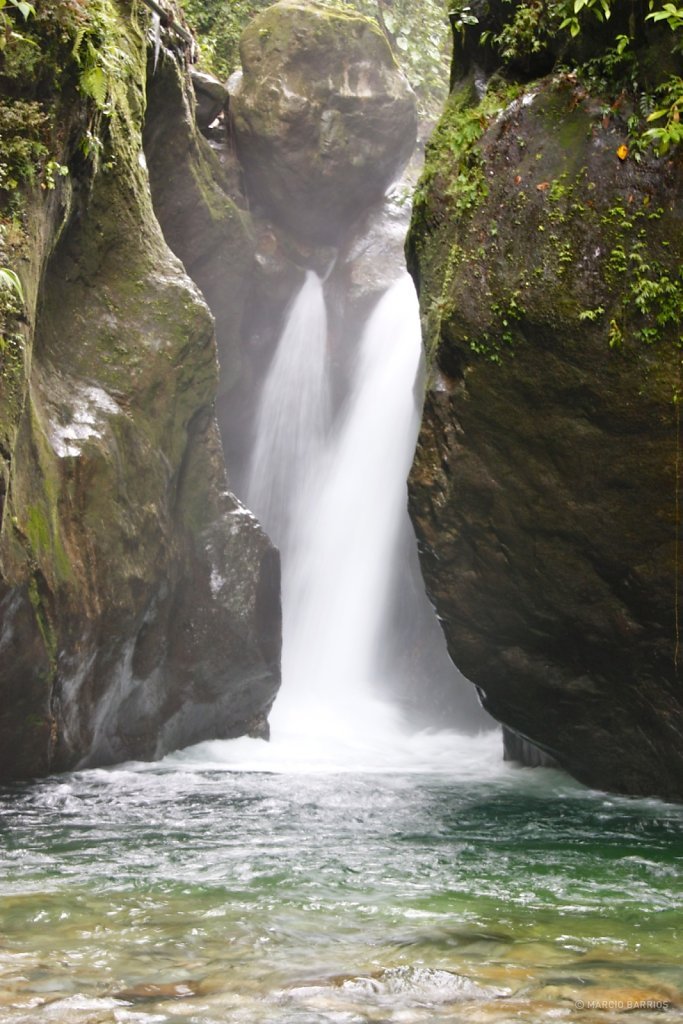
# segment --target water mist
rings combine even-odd
[[[449,733],[412,735],[398,705],[385,698],[386,651],[396,640],[391,614],[397,560],[405,557],[407,481],[419,427],[417,384],[421,359],[421,334],[417,296],[410,277],[404,270],[378,301],[358,339],[345,338],[353,354],[345,392],[332,413],[332,387],[324,281],[310,270],[287,313],[281,335],[261,390],[246,499],[281,552],[283,621],[282,686],[270,716],[271,744],[246,739],[203,744],[195,756],[244,768],[297,769],[420,768],[451,764],[465,742],[470,760],[488,756],[491,742],[487,736],[481,751],[475,751],[478,741]]]

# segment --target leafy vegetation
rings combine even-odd
[[[23,288],[20,280],[16,272],[8,268],[0,268],[0,289],[8,289],[16,294],[22,302],[24,301]]]
[[[142,16],[134,6],[131,31],[131,12],[123,13],[113,0],[41,0],[33,6],[25,0],[0,0],[0,275],[0,375],[4,402],[15,375],[21,376],[25,310],[23,290],[16,270],[32,252],[31,217],[41,193],[55,190],[72,172],[86,185],[99,165],[112,166],[113,154],[130,145],[131,103],[140,115],[143,107],[131,85],[134,61],[144,49]],[[78,140],[84,159],[73,153]]]
[[[519,93],[519,86],[498,83],[486,93],[480,104],[473,106],[468,95],[460,92],[453,93],[427,147],[424,171],[414,196],[414,203],[418,206],[424,203],[435,180],[439,178],[443,193],[449,204],[449,213],[459,218],[472,209],[489,193],[483,173],[481,157],[475,145],[493,119]]]
[[[24,305],[24,293],[22,283],[16,272],[9,268],[3,266],[0,270],[0,374],[4,362],[4,358],[14,339],[12,334],[6,330],[8,326],[20,313]]]
[[[619,348],[627,336],[649,345],[659,342],[667,332],[674,330],[676,346],[683,349],[683,265],[674,270],[670,264],[667,242],[660,245],[658,253],[648,240],[646,221],[659,221],[665,212],[660,208],[629,210],[620,202],[616,202],[602,217],[601,225],[610,243],[604,273],[607,285],[618,290],[620,298],[619,307],[610,323],[609,344],[611,348]]]
[[[78,82],[80,91],[92,99],[100,112],[112,113],[111,107],[116,103],[117,84],[123,81],[131,66],[130,56],[117,44],[115,20],[108,4],[99,0],[92,0],[88,9],[88,19],[78,26],[71,52],[79,70]]]
[[[516,3],[511,0],[502,0],[498,6],[502,14],[482,24],[465,0],[449,0],[452,23],[464,34],[473,27],[481,46],[495,56],[504,72],[515,77],[532,75],[538,71],[570,66],[592,92],[602,92],[620,103],[629,96],[635,111],[628,124],[633,144],[633,155],[637,158],[647,146],[653,146],[661,156],[682,141],[683,81],[679,72],[683,40],[683,8],[671,2],[648,0],[649,13],[645,13],[644,6],[620,4],[617,0],[524,0]],[[641,53],[647,49],[648,26],[667,25],[675,36],[667,46],[669,62],[664,61],[661,69],[641,60]]]
[[[655,91],[656,104],[661,105],[647,116],[647,122],[659,121],[663,122],[645,131],[643,138],[652,142],[657,148],[660,155],[665,155],[671,147],[676,145],[683,141],[683,124],[680,119],[683,112],[683,79],[679,76],[672,75]]]
[[[14,12],[19,12],[25,21],[31,16],[35,14],[35,10],[32,4],[24,0],[0,0],[0,52],[6,49],[9,42],[22,39],[21,34],[17,30],[16,21],[10,16]]]
[[[181,0],[182,6],[190,24],[199,41],[200,55],[200,63],[205,69],[223,80],[239,67],[239,39],[246,24],[260,11],[271,5],[271,0],[234,0],[230,3],[226,3],[222,0]]]

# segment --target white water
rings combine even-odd
[[[397,707],[378,696],[382,645],[390,642],[389,613],[394,572],[406,510],[406,483],[419,427],[416,383],[422,355],[418,302],[412,281],[405,272],[377,303],[358,344],[347,394],[333,422],[330,411],[330,367],[327,355],[327,322],[323,282],[311,271],[291,307],[262,391],[247,496],[248,503],[281,551],[282,566],[283,632],[282,685],[270,716],[271,744],[249,739],[202,744],[178,757],[185,763],[222,764],[247,770],[398,770],[452,769],[466,761],[480,771],[500,758],[498,737],[465,737],[449,732],[410,735]]]
[[[396,712],[373,699],[377,681],[377,648],[382,642],[392,564],[406,501],[406,479],[416,439],[418,416],[412,391],[421,355],[417,301],[411,280],[406,274],[382,299],[367,324],[356,358],[348,398],[321,451],[298,523],[300,533],[294,559],[285,551],[284,602],[283,688],[272,715],[273,728],[294,728],[304,714],[319,730],[321,722],[330,721],[336,731],[358,732],[359,722],[371,716],[373,732]]]
[[[294,550],[303,533],[297,526],[300,515],[305,515],[307,496],[311,488],[313,476],[320,462],[329,423],[329,376],[327,362],[327,317],[322,281],[310,270],[304,284],[292,305],[262,392],[257,419],[258,428],[251,464],[247,495],[247,502],[283,554],[283,563],[295,561]]]

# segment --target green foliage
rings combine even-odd
[[[476,103],[468,91],[453,93],[427,147],[424,171],[414,194],[413,217],[426,223],[461,222],[472,215],[488,196],[489,190],[484,174],[482,158],[477,143],[490,123],[519,94],[519,86],[491,85],[481,102]],[[450,291],[457,271],[461,264],[474,257],[451,241],[440,278],[440,291],[428,309],[428,348],[434,352],[439,342],[443,318],[450,308]],[[502,346],[512,346],[514,325],[523,315],[519,291],[515,290],[496,308],[497,322],[495,328],[476,349],[474,340],[470,342],[473,351],[495,362],[500,362]],[[436,211],[432,209],[431,201],[434,194],[438,194],[443,205]],[[491,224],[490,235],[493,240],[497,232],[496,224]]]
[[[660,108],[651,112],[647,118],[648,122],[663,121],[664,123],[644,131],[644,138],[656,145],[660,155],[665,155],[671,147],[683,141],[683,125],[680,120],[683,112],[683,80],[680,76],[672,76],[657,90],[656,97],[657,102],[663,104]]]
[[[105,0],[90,0],[87,10],[87,20],[80,25],[76,33],[71,52],[79,68],[79,90],[94,101],[97,110],[111,116],[116,105],[119,93],[131,69],[131,58],[118,44],[119,35],[115,9]]]
[[[510,0],[502,0],[510,6],[510,15],[497,31],[488,30],[482,34],[481,41],[492,46],[504,60],[511,61],[540,51],[549,39],[564,35],[574,39],[589,27],[594,18],[601,23],[609,22],[617,0]],[[672,30],[677,31],[683,26],[683,9],[670,2],[665,3],[660,10],[653,10],[655,0],[649,0],[650,12],[645,19],[655,22],[666,21]],[[457,28],[478,23],[478,18],[473,14],[467,0],[449,0],[449,11]],[[622,49],[629,37],[617,33],[615,41],[619,40]]]
[[[667,24],[675,35],[672,50],[680,54],[683,45],[683,8],[670,1],[656,7],[657,0],[649,0],[649,13],[645,15],[637,7],[633,7],[627,33],[615,27],[610,45],[608,29],[605,44],[597,56],[585,60],[575,69],[591,90],[616,97],[626,94],[633,98],[642,115],[630,117],[629,128],[635,156],[638,160],[649,145],[662,157],[682,141],[683,80],[678,74],[669,74],[665,81],[647,81],[654,69],[641,67],[637,50],[637,40],[643,38],[646,22]],[[480,33],[480,42],[495,51],[504,67],[513,72],[531,68],[534,59],[542,55],[550,62],[564,59],[571,40],[585,41],[596,21],[606,26],[617,7],[617,0],[503,0],[510,8],[510,13],[496,29],[488,29]],[[478,21],[465,0],[449,0],[452,21],[461,31]],[[643,119],[654,125],[645,130]]]
[[[622,347],[623,343],[623,333],[617,321],[613,318],[609,322],[608,341],[609,347],[612,349],[617,349]]]
[[[134,54],[128,52],[123,26],[130,25],[131,13],[122,12],[113,0],[41,0],[31,12],[23,34],[5,33],[6,44],[0,69],[0,89],[8,98],[0,102],[0,132],[3,136],[0,163],[0,189],[11,190],[38,184],[47,189],[54,188],[58,179],[66,173],[58,157],[59,141],[53,138],[51,106],[58,106],[62,97],[75,87],[91,103],[88,122],[84,129],[82,150],[87,156],[99,158],[104,142],[114,129],[117,108],[127,108],[131,98],[129,88]],[[0,17],[9,17],[2,8],[9,3],[24,14],[25,0],[0,0]],[[137,4],[133,4],[132,16],[134,25],[140,17]],[[47,97],[42,102],[35,97]]]
[[[7,266],[1,266],[0,271],[0,390],[4,382],[5,372],[8,361],[13,354],[13,350],[20,339],[16,331],[17,321],[23,312],[25,301],[23,286],[17,272]],[[4,263],[7,259],[9,254],[6,246],[4,230],[0,230],[0,246],[1,258]]]
[[[603,306],[599,306],[593,309],[586,309],[580,312],[578,318],[580,322],[595,322],[601,318],[605,313],[605,309]]]
[[[11,15],[19,13],[25,21],[36,13],[33,5],[25,0],[0,0],[0,53],[6,49],[9,41],[23,41],[23,36],[16,31],[16,19]]]
[[[4,10],[9,2],[10,7],[20,12],[24,19],[27,20],[30,16],[35,14],[35,10],[32,4],[23,0],[0,0],[0,10]]]
[[[413,0],[396,0],[390,5],[379,0],[353,0],[353,5],[369,17],[374,17],[384,30],[397,55],[398,61],[416,92],[420,109],[424,115],[438,114],[446,97],[451,55],[451,37],[448,27],[443,0],[427,0],[417,5]]]
[[[620,348],[627,337],[649,345],[658,343],[673,330],[676,335],[676,345],[683,346],[683,267],[672,269],[665,240],[659,249],[650,241],[643,225],[645,220],[656,221],[662,217],[662,209],[650,210],[646,207],[632,211],[617,203],[601,217],[601,224],[611,242],[603,273],[609,287],[619,286],[620,304],[616,317],[610,321],[608,339],[611,348]]]
[[[677,31],[683,28],[683,8],[677,8],[674,4],[669,2],[664,4],[662,9],[656,11],[652,11],[646,16],[646,20],[651,20],[656,22],[665,20],[673,31]]]
[[[491,43],[506,63],[526,60],[546,49],[549,39],[558,32],[561,13],[556,4],[546,4],[541,0],[532,0],[517,5],[511,19],[505,23],[498,34],[487,34],[485,41]]]
[[[492,315],[489,325],[476,339],[466,336],[461,339],[466,342],[471,352],[491,363],[501,366],[504,356],[514,355],[515,342],[518,335],[518,326],[525,316],[525,311],[521,302],[522,291],[518,288],[508,292],[497,301],[490,304],[489,308]]]
[[[572,37],[576,37],[581,31],[581,25],[579,21],[579,16],[582,11],[591,11],[599,21],[607,21],[611,16],[611,4],[614,0],[574,0],[573,5],[564,4],[565,15],[560,25],[560,29],[566,29]]]
[[[230,3],[226,3],[222,0],[181,0],[182,6],[190,25],[197,36],[199,43],[201,65],[221,79],[227,78],[239,65],[239,39],[248,22],[260,11],[271,5],[272,0],[234,0]]]
[[[478,24],[478,18],[473,12],[469,4],[465,5],[451,6],[451,15],[452,13],[451,23],[454,29],[460,33],[463,38],[467,26]]]
[[[0,268],[0,289],[13,291],[23,304],[24,301],[23,287],[20,280],[16,272],[8,268]]]
[[[49,150],[48,146],[51,132],[51,120],[40,102],[8,98],[0,104],[0,192],[12,192],[24,185],[32,186],[39,181]]]
[[[414,196],[414,202],[417,207],[425,203],[435,179],[440,179],[442,193],[449,201],[450,214],[459,217],[472,210],[487,194],[488,190],[483,174],[481,158],[476,144],[492,120],[519,92],[515,85],[501,88],[491,88],[477,105],[473,106],[468,96],[453,94],[449,99],[444,113],[434,132],[427,148],[424,170]]]

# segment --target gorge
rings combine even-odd
[[[5,44],[0,55],[0,685],[0,1019],[11,1024],[426,1024],[434,1022],[678,1021],[683,1003],[679,945],[683,754],[679,668],[681,159],[676,139],[681,63],[675,13],[649,20],[647,3],[451,2],[448,23],[436,2],[303,0],[167,3],[49,0],[0,9]]]

